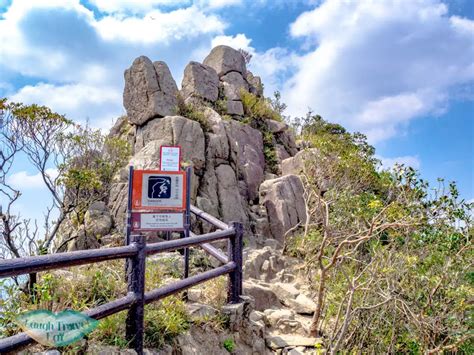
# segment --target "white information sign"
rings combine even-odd
[[[181,154],[179,146],[162,146],[160,154],[160,171],[180,171],[180,156]]]
[[[183,213],[141,213],[140,216],[140,230],[178,230],[184,228],[184,222]]]

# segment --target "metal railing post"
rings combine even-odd
[[[234,236],[229,237],[228,250],[228,255],[229,261],[233,261],[236,265],[236,268],[229,274],[228,297],[228,303],[240,303],[240,297],[242,294],[242,285],[243,279],[242,266],[243,236],[243,227],[242,223],[238,222],[231,222],[230,225],[234,228],[235,232]]]
[[[126,338],[129,343],[130,348],[133,348],[139,355],[143,354],[144,313],[144,301],[145,279],[146,248],[145,237],[142,235],[131,235],[131,241],[137,245],[137,254],[127,260],[128,265],[127,270],[128,292],[133,294],[136,298],[136,300],[131,306],[128,313],[126,323]]]

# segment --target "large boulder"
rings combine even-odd
[[[241,98],[240,92],[242,90],[249,91],[249,86],[240,73],[233,71],[221,77],[221,81],[223,82],[224,96],[229,100],[240,100]]]
[[[219,78],[215,70],[208,66],[192,61],[185,67],[182,83],[182,94],[185,99],[189,97],[198,97],[213,102],[217,100],[218,96]]]
[[[129,163],[138,169],[159,169],[160,149],[161,145],[179,145],[182,149],[182,160],[191,163],[194,168],[192,196],[193,202],[197,194],[198,182],[198,174],[202,173],[205,166],[205,140],[203,131],[199,123],[180,116],[168,116],[163,118],[151,120],[137,130],[137,134],[135,148],[136,152]],[[128,169],[122,169],[115,177],[109,194],[108,205],[116,224],[120,231],[124,226],[127,206],[128,176]]]
[[[248,280],[243,282],[243,291],[244,295],[250,296],[254,298],[255,302],[255,309],[258,311],[262,311],[266,309],[273,308],[280,308],[281,305],[275,293],[271,290],[270,285],[262,283],[257,283]]]
[[[101,201],[97,201],[90,206],[85,214],[84,219],[84,224],[85,230],[87,234],[94,237],[99,238],[106,235],[111,231],[112,225],[112,218],[109,210],[105,203]]]
[[[233,221],[241,222],[247,225],[248,219],[245,211],[246,211],[245,205],[242,200],[239,190],[237,181],[234,170],[228,165],[221,164],[215,169],[217,180],[217,191],[219,204],[220,214],[224,222],[227,223]]]
[[[205,166],[205,142],[203,130],[198,122],[179,116],[168,116],[161,119],[152,120],[137,130],[137,134],[135,146],[136,154],[133,160],[134,164],[150,167],[155,164],[155,168],[159,166],[160,145],[177,145],[181,146],[182,160],[187,161],[192,163],[195,171],[200,171]]]
[[[240,52],[228,46],[222,45],[213,48],[208,56],[204,59],[203,64],[207,65],[213,68],[217,73],[219,77],[221,77],[226,74],[233,71],[237,72],[243,75],[246,75],[246,66],[244,58]]]
[[[295,175],[288,175],[278,178],[264,181],[260,187],[260,202],[266,209],[271,232],[273,238],[283,243],[286,233],[291,229],[299,224],[303,225],[306,221],[306,206],[304,198],[304,187],[299,177]]]
[[[238,100],[227,100],[226,105],[226,109],[228,114],[231,115],[243,116],[244,115],[244,111],[242,102]]]
[[[156,62],[152,63],[150,59],[144,56],[141,56],[135,59],[131,67],[125,71],[124,75],[125,79],[125,86],[123,96],[123,101],[129,121],[134,124],[139,125],[143,124],[152,118],[173,115],[176,111],[178,89],[166,63],[162,62]]]
[[[258,76],[254,76],[253,73],[247,70],[246,79],[247,82],[249,86],[249,91],[253,94],[257,96],[262,97],[263,95],[263,85],[260,77]]]
[[[235,165],[241,177],[245,184],[246,190],[244,194],[247,200],[252,201],[258,197],[258,190],[260,185],[263,181],[264,177],[265,158],[263,152],[263,140],[261,132],[247,125],[234,121],[225,122],[225,128],[229,142],[234,142],[230,145],[231,153],[231,158]]]
[[[332,184],[331,178],[327,173],[327,171],[324,166],[321,155],[318,149],[314,148],[309,148],[299,152],[294,156],[283,160],[281,164],[282,175],[304,175],[311,176],[321,193],[323,193],[331,188]],[[337,159],[335,156],[330,159]]]

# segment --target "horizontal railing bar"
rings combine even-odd
[[[229,261],[227,255],[226,255],[216,248],[209,243],[205,243],[200,245],[201,248],[209,254],[218,260],[223,264],[227,263]],[[190,232],[190,237],[196,236],[196,234],[192,232]]]
[[[96,319],[101,319],[113,314],[124,310],[130,307],[136,300],[136,296],[132,293],[128,293],[126,296],[118,299],[99,306],[95,308],[83,312],[90,317]]]
[[[202,249],[222,263],[224,264],[228,262],[229,261],[227,256],[220,251],[220,250],[216,248],[212,245],[208,243],[205,243],[200,245]]]
[[[124,310],[130,307],[135,301],[136,297],[131,293],[126,295],[126,296],[105,304],[99,306],[95,308],[88,310],[83,313],[94,319],[101,319],[113,314]],[[11,352],[18,349],[29,345],[36,341],[25,333],[20,333],[13,336],[6,338],[0,340],[0,354]]]
[[[219,276],[232,272],[236,267],[235,262],[229,262],[229,263],[211,270],[183,279],[154,290],[145,293],[145,303],[147,304],[158,300],[206,281]]]
[[[198,245],[203,243],[210,242],[227,238],[235,233],[235,230],[232,228],[228,228],[228,229],[205,234],[201,235],[196,235],[192,237],[173,240],[155,243],[149,244],[146,247],[146,251],[147,255],[154,254],[167,251],[171,251],[187,247]]]
[[[190,208],[191,212],[200,218],[208,222],[216,227],[224,230],[230,228],[228,227],[230,226],[211,215],[201,210],[192,204]]]
[[[5,354],[19,349],[27,346],[36,341],[33,339],[25,333],[23,332],[7,338],[1,339],[0,340],[0,354]]]
[[[40,272],[48,270],[99,262],[109,260],[125,258],[136,254],[137,250],[136,246],[132,244],[127,246],[99,249],[77,251],[20,258],[5,260],[0,260],[0,278],[15,276],[28,273]]]

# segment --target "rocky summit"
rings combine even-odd
[[[269,101],[264,98],[262,80],[247,69],[245,60],[240,52],[227,46],[218,46],[213,49],[202,63],[190,62],[185,68],[180,91],[165,62],[151,60],[144,56],[138,57],[125,72],[123,102],[127,115],[118,119],[108,136],[125,139],[131,147],[132,153],[128,164],[137,169],[159,169],[160,147],[164,145],[181,145],[183,163],[193,168],[192,185],[192,204],[225,222],[238,221],[244,223],[246,246],[244,253],[244,293],[249,296],[244,303],[244,309],[227,310],[234,319],[231,329],[237,336],[236,353],[246,354],[285,353],[298,354],[314,347],[315,339],[306,337],[312,314],[315,306],[310,291],[298,280],[297,261],[282,255],[285,236],[307,220],[303,184],[297,172],[302,160],[293,133],[282,120],[275,120],[275,116],[255,115],[245,100],[247,95],[265,110],[271,110]],[[64,243],[64,251],[119,244],[125,224],[128,184],[128,167],[124,167],[116,176],[107,201],[94,204],[86,215],[84,225],[78,229],[64,228],[64,238],[75,242]],[[193,329],[178,338],[178,346],[184,354],[219,353],[222,349],[220,335],[212,332],[204,336],[202,330]],[[197,289],[192,289],[189,295],[191,314],[205,314],[216,311],[202,304],[202,293]],[[192,231],[203,233],[211,231],[210,226],[193,222]],[[71,238],[71,233],[81,234]]]

